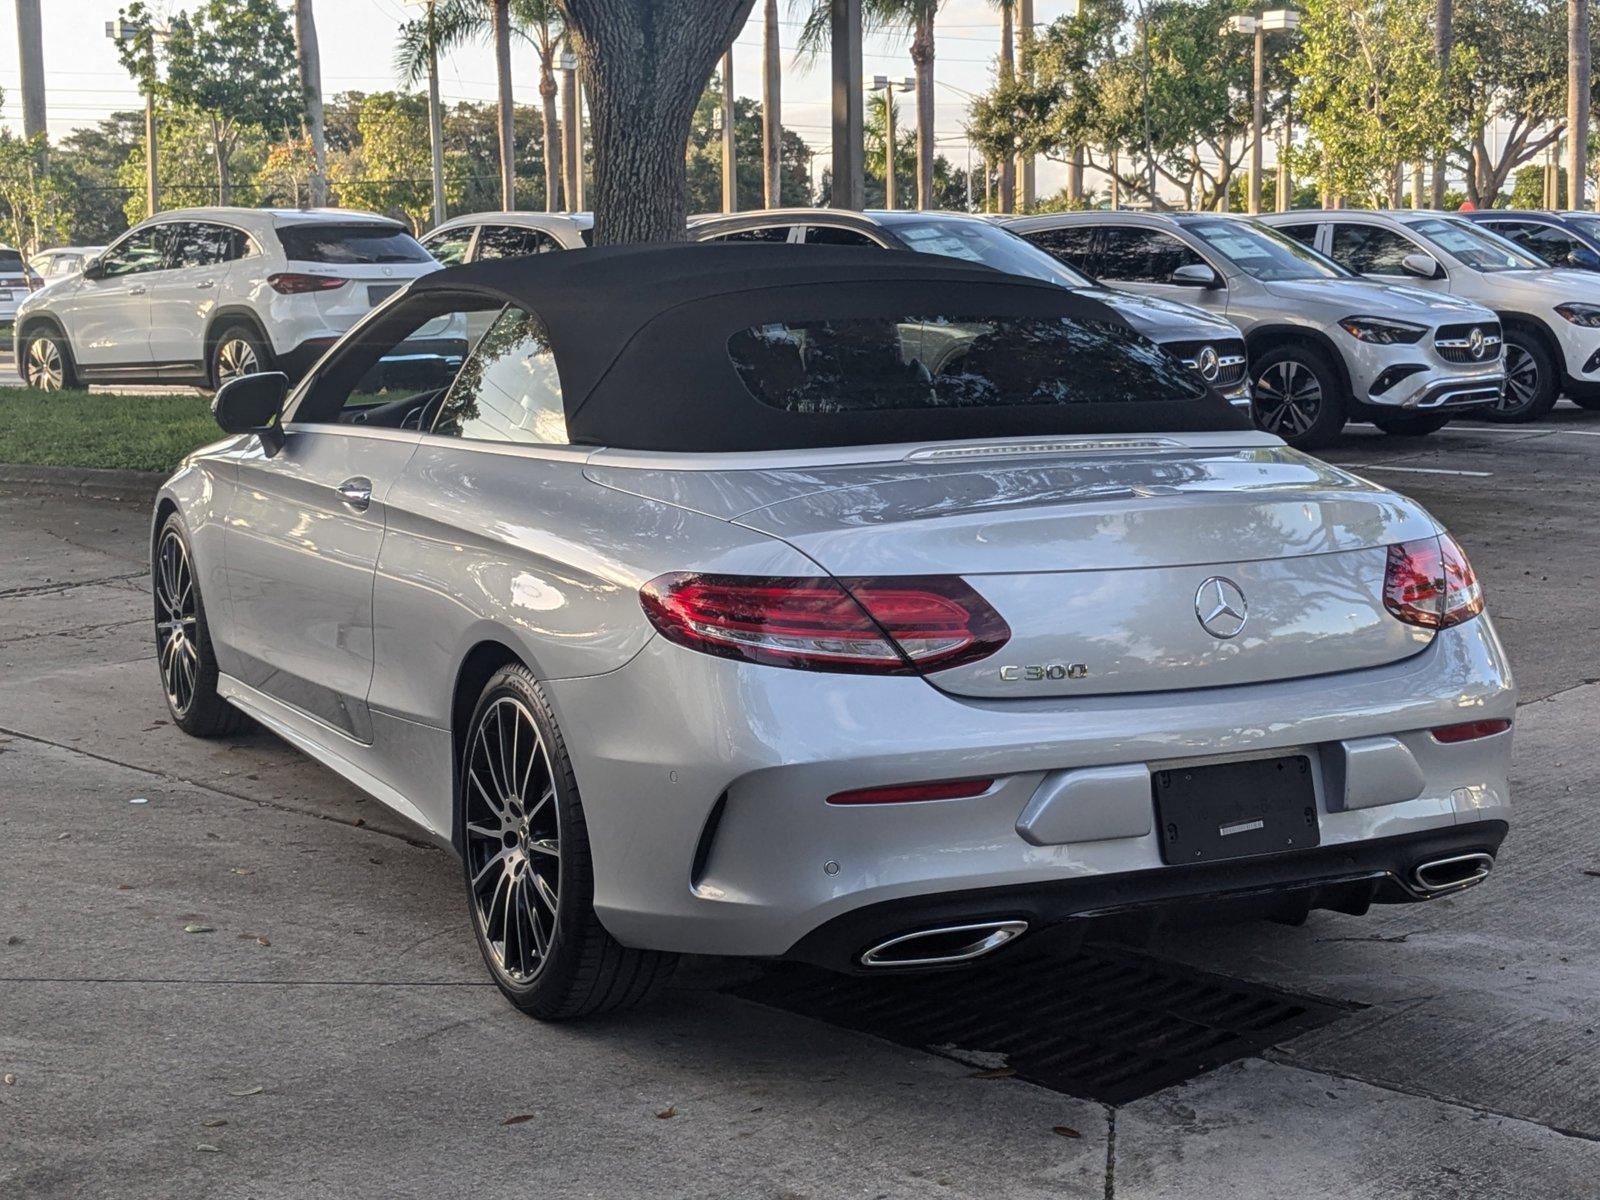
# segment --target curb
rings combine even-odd
[[[0,493],[12,495],[69,497],[150,504],[168,475],[161,472],[6,464],[0,463]]]

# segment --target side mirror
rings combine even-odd
[[[81,268],[80,273],[83,279],[94,280],[102,278],[104,273],[100,257],[95,257],[87,260]]]
[[[1169,280],[1173,285],[1212,289],[1221,288],[1222,282],[1216,271],[1209,264],[1193,263],[1179,266],[1170,275]]]
[[[258,435],[269,457],[274,456],[286,444],[280,422],[283,404],[288,392],[288,378],[283,372],[264,372],[237,377],[225,383],[217,392],[212,403],[212,412],[220,428],[230,434],[254,433]]]
[[[1423,279],[1430,280],[1441,278],[1444,272],[1437,260],[1428,254],[1416,252],[1405,255],[1401,262],[1401,268],[1404,273]]]
[[[1578,269],[1593,271],[1600,271],[1600,253],[1586,246],[1578,246],[1571,251],[1568,257],[1569,265]]]

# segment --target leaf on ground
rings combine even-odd
[[[971,1072],[968,1078],[979,1079],[998,1079],[1014,1077],[1018,1071],[1012,1067],[999,1067]]]
[[[1062,1125],[1053,1126],[1053,1132],[1060,1136],[1071,1139],[1077,1139],[1082,1137],[1081,1133],[1074,1128]]]
[[[197,923],[190,923],[184,927],[184,932],[188,934],[196,934],[214,932],[214,927],[209,926]]]
[[[15,1084],[17,1078],[15,1074],[11,1073],[6,1073],[3,1077],[3,1083],[7,1086],[11,1086]]]
[[[1600,869],[1584,869],[1582,873],[1586,876],[1591,877],[1600,878]]]
[[[229,1095],[235,1098],[242,1098],[256,1095],[264,1092],[264,1086],[258,1085],[242,1090],[230,1091]]]
[[[533,1120],[536,1114],[525,1113],[511,1116],[499,1123],[503,1126],[510,1126],[525,1123]]]
[[[134,797],[129,800],[129,803],[135,805],[144,805],[149,803],[148,799],[144,797]]]
[[[124,884],[126,883],[117,885],[117,890],[132,890],[133,885],[128,884]]]
[[[194,1148],[196,1152],[209,1153],[220,1153],[219,1147],[208,1143],[197,1143]]]
[[[656,1119],[671,1119],[677,1116],[677,1111],[675,1106],[670,1106],[655,1113]]]
[[[203,1128],[217,1128],[229,1125],[227,1119],[221,1118],[214,1118],[205,1120],[201,1124]]]
[[[267,947],[271,945],[269,939],[264,936],[255,938],[258,946]]]

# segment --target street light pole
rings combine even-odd
[[[913,92],[917,83],[913,77],[907,77],[898,83],[885,76],[876,76],[866,90],[873,92],[882,91],[884,95],[885,115],[885,207],[892,211],[898,207],[898,192],[895,167],[896,151],[895,108],[894,95],[896,91]]]
[[[737,194],[735,109],[733,91],[733,48],[731,42],[723,56],[721,109],[722,121],[721,152],[721,170],[722,212],[732,213],[738,210]]]
[[[169,29],[137,25],[119,17],[105,23],[106,36],[119,44],[136,42],[144,36],[149,35],[149,77],[141,81],[145,97],[146,189],[147,217],[155,215],[159,207],[158,149],[155,98],[158,70],[156,59],[156,42],[169,35]]]
[[[1292,31],[1300,24],[1300,15],[1296,10],[1278,9],[1264,12],[1259,16],[1237,15],[1229,18],[1224,31],[1253,35],[1253,53],[1251,144],[1247,212],[1254,216],[1260,213],[1260,193],[1263,175],[1263,151],[1265,112],[1265,45],[1267,32]]]

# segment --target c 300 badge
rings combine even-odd
[[[1002,681],[1009,682],[1026,682],[1072,680],[1086,679],[1089,673],[1087,663],[1055,663],[1037,665],[1007,665],[1000,668],[999,674]]]

